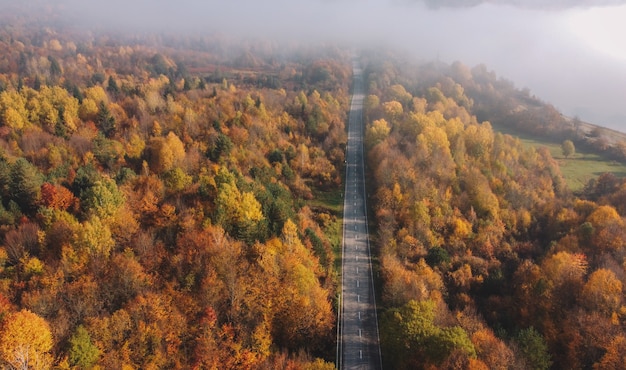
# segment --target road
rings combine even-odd
[[[358,62],[353,61],[353,95],[350,109],[348,126],[348,140],[346,154],[346,178],[344,196],[344,212],[342,258],[342,281],[338,355],[338,364],[340,369],[382,369],[377,318],[367,220],[365,179],[364,172],[363,134],[363,113],[364,85],[362,71]]]

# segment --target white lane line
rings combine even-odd
[[[361,313],[359,310],[358,315],[359,320],[361,320]]]
[[[358,280],[357,281],[357,287],[360,287],[360,284]]]
[[[358,267],[356,267],[356,273],[358,276]]]
[[[360,359],[364,358],[362,356],[362,350],[359,350],[359,355]]]
[[[357,295],[357,301],[360,302],[360,295]]]
[[[362,329],[359,329],[359,337],[362,337]]]

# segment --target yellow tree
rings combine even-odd
[[[592,238],[592,242],[594,247],[608,251],[616,251],[624,248],[626,237],[623,230],[624,222],[616,210],[611,205],[603,205],[605,206],[600,206],[587,217],[586,221],[592,224],[594,231]]]
[[[23,96],[19,92],[6,90],[0,94],[0,121],[7,126],[14,129],[22,129],[28,122],[28,112],[25,106],[26,102]]]
[[[185,150],[184,145],[178,136],[175,133],[171,132],[164,138],[160,137],[156,137],[151,140],[148,148],[149,150],[150,164],[151,170],[157,173],[163,173],[168,171],[177,166],[181,165],[185,157]]]
[[[584,306],[589,309],[598,311],[605,314],[610,315],[620,307],[622,300],[622,284],[611,270],[602,268],[593,272],[584,286],[581,295],[581,301]]]
[[[233,178],[228,178],[227,174],[225,182],[218,185],[218,193],[216,201],[216,217],[218,222],[232,235],[237,235],[243,239],[249,241],[253,241],[254,234],[257,230],[257,226],[260,221],[264,219],[261,205],[252,192],[243,192],[239,190]]]
[[[402,116],[403,112],[403,108],[401,103],[397,101],[391,101],[383,103],[383,108],[387,116],[391,118],[392,122],[394,122]]]
[[[368,127],[366,131],[365,142],[367,147],[371,148],[384,140],[388,137],[390,132],[390,128],[388,123],[383,117],[382,119],[376,120]]]
[[[8,315],[3,322],[0,331],[0,358],[7,368],[18,369],[50,369],[52,358],[49,353],[53,344],[53,340],[49,324],[44,319],[26,309],[21,311]]]

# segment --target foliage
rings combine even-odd
[[[567,158],[571,156],[575,153],[575,148],[574,143],[570,140],[566,140],[562,143],[561,147],[563,155]]]
[[[435,313],[436,303],[432,301],[410,301],[405,305],[399,308],[388,310],[381,319],[381,325],[384,329],[384,336],[381,338],[385,356],[393,368],[427,368],[431,365],[438,366],[454,352],[458,351],[469,357],[476,357],[475,349],[466,332],[458,326],[443,328],[438,327],[435,323]]]
[[[93,367],[97,361],[100,355],[100,352],[97,346],[93,344],[89,333],[84,326],[80,325],[76,329],[69,341],[70,346],[69,353],[69,361],[72,366],[76,366],[83,369],[88,369]]]
[[[52,358],[49,353],[53,345],[53,338],[48,322],[39,316],[27,310],[21,310],[21,311],[13,313],[4,318],[0,331],[0,360],[7,366],[11,368],[24,369],[47,369],[51,367]]]
[[[557,151],[537,146],[526,146],[519,138],[495,132],[485,118],[496,120],[500,131],[506,124],[535,135],[558,135],[563,132],[563,118],[556,112],[516,90],[506,81],[497,80],[481,66],[470,69],[457,62],[451,66],[416,65],[412,67],[371,56],[366,72],[370,89],[365,111],[370,139],[383,119],[390,130],[367,145],[377,230],[376,245],[379,251],[384,311],[381,332],[386,360],[394,368],[426,366],[419,359],[435,362],[437,366],[476,366],[510,368],[588,368],[615,361],[623,330],[624,311],[623,288],[625,242],[623,208],[618,206],[623,199],[624,180],[606,173],[589,182],[578,196],[571,192],[561,175],[559,165],[552,157]],[[447,358],[422,354],[425,332],[438,332],[453,327],[464,329],[476,351],[476,360],[446,352]],[[413,303],[412,314],[406,310],[410,302],[435,302],[435,315]],[[499,359],[484,343],[500,348]],[[491,339],[492,331],[512,340]],[[563,156],[578,156],[573,150]]]
[[[516,338],[519,344],[520,350],[524,354],[528,368],[538,370],[544,370],[549,369],[552,363],[549,355],[547,346],[541,335],[532,327],[520,331]]]
[[[46,30],[9,12],[0,15],[0,235],[0,273],[1,367],[14,367],[15,352],[33,350],[30,368],[332,368],[334,323],[333,303],[337,282],[330,237],[337,238],[326,208],[305,206],[322,189],[338,189],[347,135],[345,129],[350,74],[349,55],[336,49],[313,53],[290,45],[275,62],[268,62],[269,49],[229,42],[215,35],[193,41],[186,36],[172,36],[181,47],[171,48],[170,40],[155,41],[151,36],[128,37],[99,31],[84,33],[57,23]],[[14,340],[37,342],[31,334],[46,338],[38,348],[24,346]],[[12,323],[28,313],[33,331]],[[240,68],[253,65],[253,74]],[[214,48],[224,41],[227,49]]]

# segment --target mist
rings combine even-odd
[[[337,42],[343,45],[367,46],[384,45],[406,51],[425,61],[437,59],[449,63],[457,60],[471,67],[483,63],[500,77],[513,81],[517,87],[529,89],[533,95],[553,105],[566,115],[626,132],[626,41],[619,39],[626,31],[622,21],[626,16],[624,1],[610,0],[595,3],[606,5],[591,7],[583,0],[562,0],[543,5],[544,1],[526,0],[504,0],[487,2],[479,0],[418,1],[414,0],[283,0],[255,1],[251,0],[219,1],[181,0],[174,2],[163,0],[114,0],[106,2],[66,0],[65,15],[74,22],[86,25],[133,31],[139,30],[173,32],[221,33],[238,37],[309,42]]]

